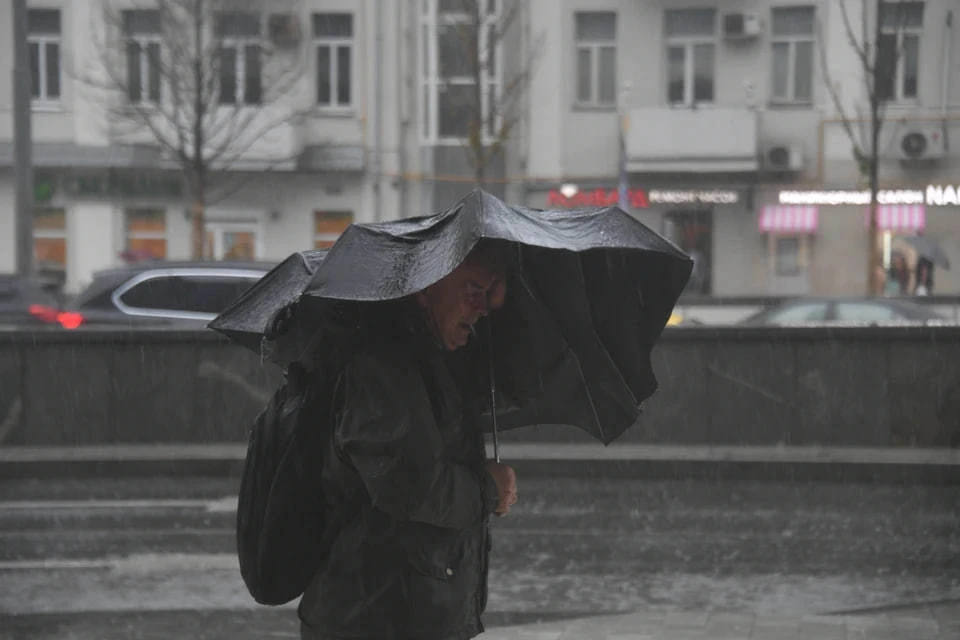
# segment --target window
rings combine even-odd
[[[713,243],[711,211],[672,211],[665,214],[664,221],[664,235],[672,241],[693,259],[693,268],[685,292],[697,295],[709,295],[712,291],[712,247]]]
[[[67,253],[66,230],[66,213],[64,209],[50,208],[37,208],[34,212],[34,256],[38,272],[56,275],[65,274]]]
[[[920,55],[920,40],[923,24],[924,2],[885,2],[880,5],[880,19],[882,32],[878,41],[875,65],[875,90],[880,100],[901,100],[917,98]]]
[[[221,104],[260,104],[262,100],[261,20],[258,13],[220,13],[216,19],[215,35],[221,40],[219,66],[219,98]]]
[[[259,230],[257,224],[239,223],[224,223],[210,222],[206,226],[205,256],[217,260],[257,260],[260,253]]]
[[[800,240],[796,237],[781,237],[776,239],[775,254],[776,274],[780,276],[792,276],[797,275],[801,272],[800,247]]]
[[[814,35],[815,13],[813,7],[783,7],[773,9],[771,25],[772,38],[772,84],[771,97],[774,102],[808,104],[812,102],[813,71],[814,61]]]
[[[150,278],[139,283],[121,294],[119,299],[122,304],[136,309],[161,309],[173,311],[188,311],[193,310],[182,278],[174,276]]]
[[[577,104],[603,106],[616,104],[616,14],[612,12],[577,12],[575,16],[577,87]]]
[[[679,105],[690,105],[714,101],[714,95],[716,32],[716,10],[710,9],[666,10],[665,16],[667,79],[667,99],[670,104]]]
[[[29,9],[28,14],[28,45],[30,56],[30,66],[32,98],[37,102],[59,101],[61,91],[60,72],[61,16],[60,11],[55,9]]]
[[[349,107],[352,103],[353,28],[353,15],[348,13],[325,13],[313,15],[313,34],[316,45],[317,104],[323,107]]]
[[[166,214],[164,210],[142,209],[134,209],[125,211],[126,235],[126,249],[132,259],[136,260],[145,259],[165,259],[167,251],[166,228]]]
[[[161,37],[161,19],[159,10],[128,10],[123,12],[123,27],[126,40],[127,74],[127,88],[128,98],[131,103],[159,103],[161,90],[160,71]]]
[[[140,282],[121,294],[120,301],[123,305],[140,310],[171,311],[216,314],[221,312],[257,281],[255,278],[220,275],[185,275],[151,277]]]
[[[500,0],[487,0],[478,5],[462,0],[423,0],[421,20],[421,67],[422,133],[427,143],[443,140],[459,141],[480,132],[485,140],[492,139],[499,126],[498,106],[500,97],[499,42],[498,32]],[[479,17],[471,13],[471,8],[479,9]]]
[[[314,211],[314,249],[328,248],[332,246],[347,227],[352,223],[353,215],[351,212],[337,211]]]

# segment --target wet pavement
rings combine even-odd
[[[819,638],[960,637],[960,487],[754,482],[654,481],[618,478],[520,478],[521,502],[508,517],[496,519],[487,638],[672,638],[686,637]],[[233,549],[235,480],[215,478],[7,480],[0,483],[0,638],[241,638],[296,637],[296,618],[291,606],[274,609],[255,606],[240,581]]]

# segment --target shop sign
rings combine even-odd
[[[733,204],[739,202],[739,192],[734,190],[721,190],[650,190],[649,199],[651,203],[658,204]]]
[[[556,189],[550,191],[547,198],[548,206],[575,207],[599,207],[616,206],[619,201],[618,189],[597,188],[578,191],[568,196]],[[627,189],[627,199],[632,208],[647,208],[650,204],[644,189]]]
[[[739,192],[734,190],[659,190],[627,189],[627,199],[632,208],[647,208],[652,204],[730,204],[739,202]],[[551,190],[548,194],[547,202],[549,206],[576,207],[601,207],[617,205],[619,200],[617,189],[598,188],[578,191],[567,196],[558,189]]]
[[[880,204],[924,204],[935,206],[960,205],[960,186],[927,185],[926,190],[911,189],[879,190],[876,201]],[[778,193],[779,204],[814,205],[870,205],[870,190],[785,190]]]
[[[951,185],[942,186],[938,185],[929,185],[926,190],[927,204],[939,206],[952,205],[960,205],[960,185],[955,187]]]
[[[132,172],[104,172],[100,173],[76,174],[61,176],[61,186],[68,195],[79,197],[114,197],[118,196],[135,197],[180,197],[182,193],[182,184],[179,177],[165,174]]]
[[[868,205],[870,201],[870,190],[829,190],[827,191],[781,191],[778,198],[780,204],[814,205]],[[877,201],[882,204],[924,204],[924,192],[917,190],[880,190],[877,195]]]
[[[54,181],[49,180],[36,180],[34,186],[34,204],[45,204],[50,202],[53,198],[56,190]]]

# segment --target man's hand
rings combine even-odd
[[[499,503],[494,513],[498,515],[504,515],[509,512],[509,508],[517,502],[516,474],[511,466],[491,460],[487,462],[485,467],[488,473],[493,477],[498,489],[499,499]]]

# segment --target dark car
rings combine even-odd
[[[848,325],[915,324],[932,324],[947,323],[947,319],[928,307],[906,300],[890,298],[801,298],[787,301],[763,310],[744,319],[738,324],[759,326],[766,325]]]
[[[92,283],[77,296],[69,308],[78,326],[91,327],[111,325],[203,327],[271,269],[276,264],[263,262],[142,262],[95,273]]]
[[[0,326],[59,327],[62,319],[61,303],[55,292],[55,285],[37,277],[29,277],[12,274],[0,274]]]

